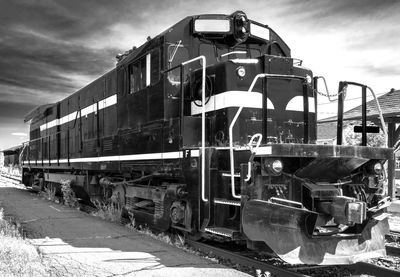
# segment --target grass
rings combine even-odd
[[[168,234],[161,232],[163,233],[156,233],[149,228],[148,226],[144,226],[140,225],[136,226],[134,224],[130,223],[125,226],[130,229],[145,235],[153,238],[159,241],[161,241],[167,244],[175,246],[182,249],[186,249],[184,236],[180,234],[168,233]]]
[[[43,193],[42,193],[44,197],[48,200],[55,202],[56,200],[56,188],[51,186],[47,187],[46,186]]]
[[[130,229],[140,233],[151,237],[155,239],[182,249],[186,249],[185,243],[185,239],[183,235],[176,233],[168,233],[160,232],[162,233],[157,233],[152,230],[146,225],[140,225],[136,223],[133,213],[129,212],[129,214],[130,222],[124,226]]]
[[[19,231],[19,227],[4,219],[3,209],[0,209],[0,276],[50,276],[49,272],[43,262],[42,258],[35,247],[24,240]]]
[[[95,205],[96,209],[97,210],[91,213],[94,216],[99,217],[105,220],[113,222],[120,222],[121,220],[122,212],[123,212],[121,208],[116,206],[111,203],[105,203],[98,201],[94,201],[96,202],[91,202]]]
[[[108,221],[124,223],[125,227],[163,242],[181,248],[185,248],[185,241],[184,236],[179,234],[165,233],[156,233],[150,229],[147,225],[141,225],[137,224],[135,219],[133,213],[125,211],[122,208],[111,203],[101,203],[99,200],[92,204],[96,205],[97,210],[91,213],[94,216],[96,216]],[[128,218],[122,218],[122,214],[125,212],[127,217]]]

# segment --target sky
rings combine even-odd
[[[292,50],[292,56],[303,60],[303,65],[313,70],[314,75],[323,76],[327,79],[329,92],[333,94],[337,92],[338,82],[344,80],[364,83],[373,88],[378,95],[388,92],[391,88],[400,89],[400,15],[400,1],[392,0],[303,0],[245,0],[216,1],[204,0],[200,1],[190,0],[113,0],[0,0],[0,149],[8,148],[28,140],[29,126],[23,122],[24,116],[37,106],[61,100],[92,81],[114,67],[116,62],[115,56],[135,46],[143,44],[148,36],[154,37],[188,15],[211,13],[230,14],[238,9],[244,11],[250,19],[269,25],[283,38]],[[332,116],[336,108],[335,103],[328,105],[325,97],[319,97],[319,118]],[[354,97],[348,99],[359,97],[355,91]]]

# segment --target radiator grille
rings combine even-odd
[[[113,147],[113,139],[111,138],[107,138],[109,139],[104,139],[103,142],[103,151],[112,151]]]

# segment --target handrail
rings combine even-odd
[[[251,166],[254,158],[255,153],[256,154],[259,147],[262,141],[263,135],[259,133],[255,133],[251,138],[248,144],[249,147],[252,154],[248,162],[248,169],[247,176],[245,179],[246,182],[250,180],[251,178],[251,172],[252,170]],[[258,140],[257,140],[255,149],[254,150],[252,145],[254,141],[258,136]]]
[[[247,54],[247,52],[245,51],[231,51],[233,52],[229,52],[221,55],[221,58],[227,56],[235,54]]]
[[[346,90],[348,85],[350,85],[357,86],[362,88],[362,92],[363,96],[365,94],[362,98],[363,100],[362,106],[366,108],[366,100],[364,97],[366,98],[366,89],[370,91],[374,98],[378,110],[380,123],[381,123],[381,128],[384,134],[385,138],[385,145],[387,148],[388,135],[381,107],[375,93],[374,92],[371,87],[368,86],[360,83],[349,81],[343,81],[339,83],[339,88],[342,88],[342,90]],[[343,102],[344,100],[342,96],[338,101],[342,103],[338,105],[338,106],[342,105],[341,111],[339,108],[337,112],[342,114],[338,114],[338,121],[341,120],[341,124],[343,123]],[[366,121],[367,113],[362,111],[362,114],[365,113],[365,115],[362,115],[363,119],[362,121]],[[340,145],[341,143],[341,138],[339,140],[339,136],[343,135],[338,132],[338,145],[340,141]],[[338,129],[343,127],[341,127],[338,123]],[[367,135],[363,133],[362,137]],[[362,125],[366,124],[366,122],[363,122]],[[366,136],[364,139],[366,140]],[[366,126],[363,127],[366,128]]]
[[[241,105],[243,106],[240,106],[233,119],[229,127],[229,138],[230,160],[230,166],[231,184],[231,188],[232,196],[235,198],[240,199],[242,195],[238,195],[235,193],[234,178],[234,166],[233,143],[233,138],[232,134],[233,132],[233,128],[241,112],[245,105]],[[256,75],[251,84],[247,92],[250,93],[253,89],[256,83],[259,78],[267,78],[288,79],[297,79],[305,81],[306,77],[295,75],[286,75],[276,74],[262,73],[257,75]],[[304,111],[307,112],[309,111]]]
[[[32,140],[26,141],[22,143],[24,145],[23,150],[27,147],[29,147],[26,149],[30,149],[31,143],[40,142],[38,141],[42,142],[43,139],[47,140],[48,139],[50,144],[50,138],[53,136],[55,136],[65,131],[59,131],[52,134],[50,134],[43,136],[40,137]],[[27,161],[29,165],[30,161],[31,161],[29,156],[25,157],[27,158],[26,160],[22,160],[24,158],[21,156],[21,160],[20,160],[21,163]],[[39,159],[35,159],[36,164],[38,160]],[[21,151],[21,155],[22,155],[23,151]],[[50,151],[49,152],[50,154]]]
[[[206,57],[203,55],[197,57],[182,63],[182,67],[188,64],[198,60],[202,60],[202,113],[201,111],[202,117],[202,121],[201,119],[202,127],[201,150],[201,197],[203,202],[208,202],[208,200],[205,196],[205,101],[205,87],[206,65]],[[181,82],[183,81],[182,79]]]
[[[367,87],[370,91],[374,98],[375,102],[376,103],[379,114],[380,121],[382,126],[381,126],[385,136],[385,146],[387,147],[388,138],[388,134],[387,132],[385,123],[381,107],[375,93],[374,92],[368,85]]]

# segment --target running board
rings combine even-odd
[[[222,175],[220,176],[225,177],[231,177],[231,174],[229,173],[222,173]],[[240,177],[240,173],[235,173],[234,176],[235,178],[239,178]]]
[[[239,206],[240,208],[241,204],[241,201],[235,200],[222,199],[218,198],[214,198],[214,203],[217,204],[227,205],[234,206]]]
[[[209,228],[205,228],[205,232],[206,232],[217,235],[232,239],[233,240],[237,240],[242,238],[242,237],[239,230],[221,227],[207,227]]]

